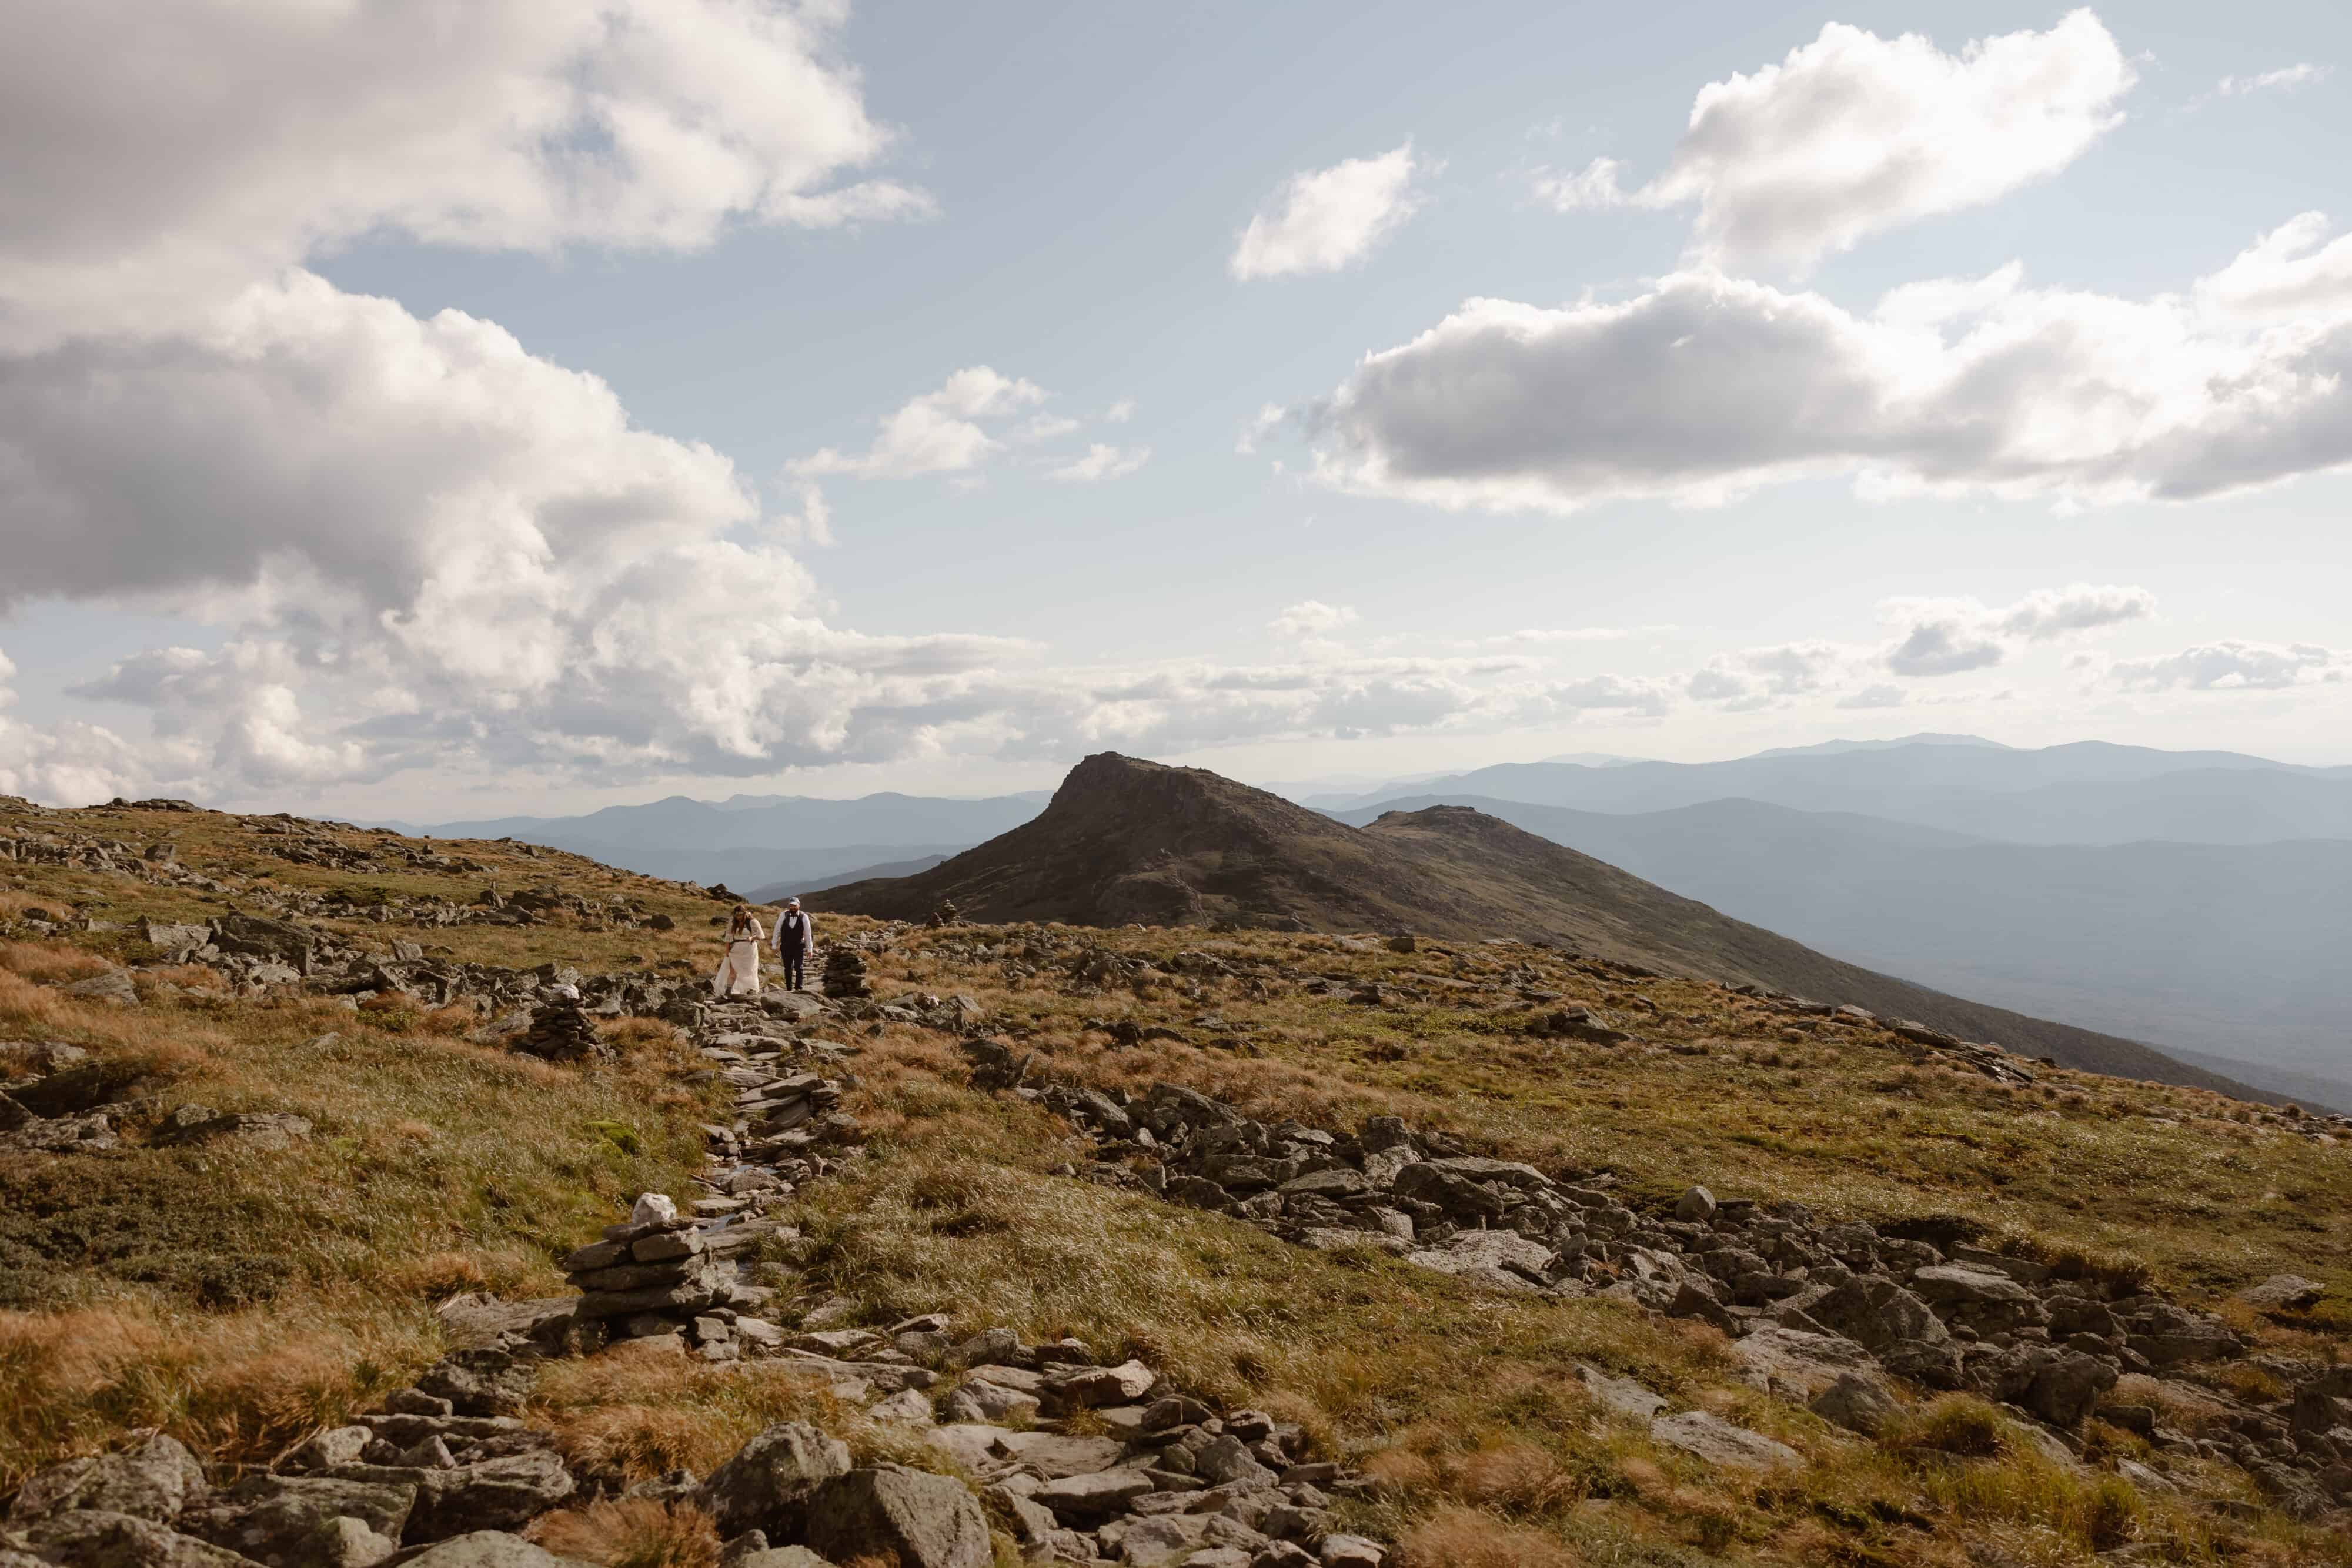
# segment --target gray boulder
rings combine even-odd
[[[1396,1172],[1392,1185],[1395,1192],[1402,1197],[1432,1204],[1450,1216],[1464,1218],[1481,1217],[1498,1219],[1507,1205],[1491,1190],[1465,1176],[1442,1167],[1438,1162],[1423,1161],[1407,1165]]]
[[[586,1568],[574,1560],[560,1558],[509,1532],[477,1531],[446,1540],[401,1564],[401,1568]]]
[[[2051,1314],[2033,1293],[2003,1273],[1946,1264],[1916,1268],[1911,1275],[1915,1291],[1948,1322],[1964,1322],[1981,1334],[2000,1333],[2021,1326],[2045,1324]]]
[[[494,1348],[459,1351],[426,1371],[415,1385],[426,1394],[448,1400],[458,1415],[489,1416],[519,1414],[536,1382],[537,1365],[533,1358]]]
[[[63,993],[79,998],[135,1005],[139,999],[136,987],[130,975],[121,969],[111,969],[99,975],[62,987]]]
[[[809,1505],[805,1543],[835,1561],[849,1561],[869,1555],[897,1562],[903,1568],[991,1568],[994,1556],[989,1529],[977,1500],[963,1485],[950,1478],[896,1466],[854,1470],[823,1483]]]
[[[260,1474],[249,1477],[189,1509],[179,1521],[179,1529],[274,1568],[305,1568],[330,1562],[341,1568],[364,1568],[395,1551],[417,1495],[414,1487],[310,1477]]]
[[[76,1511],[96,1511],[167,1524],[177,1518],[188,1502],[206,1490],[204,1470],[193,1454],[175,1439],[159,1435],[132,1448],[93,1458],[72,1460],[35,1474],[19,1490],[9,1511],[10,1521],[22,1525]]]
[[[415,1479],[419,1495],[403,1535],[406,1544],[438,1542],[463,1534],[515,1530],[571,1497],[575,1482],[554,1452],[540,1449],[445,1469],[419,1469],[396,1472]]]
[[[1793,1448],[1758,1433],[1737,1427],[1706,1411],[1690,1411],[1652,1421],[1650,1429],[1653,1438],[1722,1468],[1757,1471],[1801,1467],[1803,1459]]]
[[[1091,1525],[1124,1511],[1134,1500],[1157,1489],[1152,1478],[1140,1469],[1121,1469],[1060,1479],[1047,1482],[1030,1496],[1032,1501],[1061,1519],[1082,1525]]]
[[[1590,1364],[1579,1363],[1576,1369],[1580,1382],[1595,1399],[1613,1413],[1646,1422],[1664,1408],[1667,1401],[1633,1379],[1613,1375]]]
[[[753,1438],[703,1481],[695,1500],[712,1515],[722,1536],[734,1536],[757,1528],[774,1537],[801,1534],[810,1500],[823,1484],[851,1472],[850,1455],[845,1444],[803,1422],[773,1425]]]
[[[2100,1396],[2118,1382],[2118,1373],[2104,1360],[2078,1352],[2065,1350],[2037,1372],[2023,1401],[2034,1413],[2057,1427],[2070,1428],[2079,1426],[2095,1406]]]
[[[360,1463],[375,1433],[373,1427],[356,1425],[320,1430],[283,1459],[281,1469],[297,1473],[325,1471]]]
[[[1843,1373],[1811,1399],[1809,1406],[1812,1412],[1832,1424],[1865,1436],[1877,1436],[1896,1416],[1900,1408],[1875,1379],[1858,1373]]]
[[[2130,1348],[2159,1367],[2236,1356],[2244,1347],[2235,1333],[2219,1320],[2167,1303],[2153,1303],[2137,1312],[2127,1343]]]
[[[254,1568],[250,1559],[193,1536],[182,1534],[152,1520],[100,1509],[80,1509],[61,1512],[35,1523],[26,1534],[36,1556],[57,1568]]]
[[[1764,1322],[1733,1344],[1732,1353],[1740,1368],[1742,1381],[1765,1391],[1793,1399],[1810,1400],[1849,1375],[1866,1375],[1875,1369],[1875,1359],[1859,1344],[1840,1336],[1810,1333]]]
[[[1438,1246],[1419,1248],[1404,1254],[1407,1262],[1510,1291],[1532,1291],[1543,1289],[1544,1270],[1549,1267],[1553,1256],[1550,1248],[1508,1230],[1463,1230]]]
[[[2320,1282],[2287,1272],[2272,1276],[2238,1292],[2238,1299],[2264,1311],[2297,1311],[2308,1308],[2316,1302],[2324,1292],[2324,1287]]]
[[[314,944],[310,933],[291,922],[258,915],[233,914],[222,917],[215,926],[212,943],[223,952],[278,960],[303,974],[310,972]]]
[[[1811,1290],[1790,1299],[1820,1323],[1872,1351],[1883,1353],[1899,1345],[1916,1343],[1940,1344],[1949,1340],[1948,1331],[1921,1298],[1884,1277],[1864,1275],[1832,1287],[1815,1298]]]
[[[1227,1431],[1210,1441],[1194,1455],[1194,1472],[1209,1484],[1245,1490],[1261,1490],[1276,1485],[1276,1473],[1260,1463],[1236,1435]]]
[[[1159,1381],[1156,1374],[1139,1361],[1131,1360],[1109,1368],[1087,1367],[1052,1377],[1041,1389],[1041,1395],[1061,1409],[1089,1408],[1131,1404],[1144,1397]]]

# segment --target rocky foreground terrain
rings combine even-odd
[[[454,843],[150,803],[62,813],[0,801],[0,1564],[465,1563],[1324,1564],[2352,1563],[2351,1131],[2340,1119],[2071,1070],[1829,997],[1726,985],[1522,936],[1000,924],[825,917],[819,992],[711,999],[723,898],[511,843]]]

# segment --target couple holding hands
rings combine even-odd
[[[712,983],[713,996],[759,995],[762,988],[759,974],[761,946],[768,936],[750,904],[738,904],[730,918],[725,952]],[[813,925],[796,897],[788,899],[775,926],[774,944],[790,990],[804,989],[804,964],[814,948]]]

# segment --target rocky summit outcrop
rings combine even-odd
[[[2257,1097],[2242,1086],[2127,1040],[1991,1008],[1843,963],[1465,806],[1391,812],[1360,829],[1215,774],[1106,753],[1081,761],[1036,819],[915,876],[866,880],[809,894],[810,907],[922,923],[946,905],[980,923],[1234,926],[1291,931],[1409,933],[1461,940],[1504,937],[1541,942],[1608,961],[1859,1007],[1956,1040],[1987,1040],[2077,1068]]]

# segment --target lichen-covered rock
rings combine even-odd
[[[1800,1467],[1803,1459],[1793,1448],[1758,1433],[1735,1426],[1706,1411],[1691,1411],[1654,1420],[1649,1430],[1655,1440],[1681,1449],[1712,1464],[1730,1469],[1757,1470]]]
[[[517,1535],[498,1531],[477,1531],[446,1540],[404,1563],[401,1568],[586,1568],[573,1560],[557,1557]]]
[[[805,1543],[837,1563],[870,1556],[897,1562],[904,1568],[989,1568],[994,1560],[989,1530],[978,1501],[962,1484],[950,1478],[896,1466],[855,1470],[824,1482],[810,1503]]]
[[[253,1568],[252,1560],[194,1536],[184,1535],[152,1520],[100,1509],[75,1509],[38,1521],[25,1533],[35,1555],[52,1568]]]
[[[407,1472],[418,1481],[418,1498],[403,1535],[405,1543],[435,1542],[470,1532],[514,1531],[570,1498],[576,1483],[557,1455],[543,1448],[444,1469],[418,1469]]]
[[[175,1520],[188,1502],[205,1490],[205,1471],[193,1454],[175,1439],[159,1434],[134,1448],[68,1462],[36,1474],[21,1487],[9,1511],[10,1521],[22,1525],[76,1511],[96,1511],[167,1524]]]
[[[311,1568],[332,1562],[339,1568],[363,1568],[395,1551],[417,1495],[415,1487],[315,1477],[251,1475],[184,1511],[179,1529],[274,1568]],[[348,1521],[360,1527],[358,1538],[336,1521]]]
[[[733,1536],[757,1528],[773,1538],[801,1534],[809,1500],[823,1483],[850,1473],[850,1452],[844,1443],[803,1422],[775,1424],[758,1435],[709,1477],[697,1493],[696,1501],[711,1514],[722,1536]]]
[[[1813,1396],[1809,1405],[1813,1413],[1833,1425],[1866,1436],[1875,1436],[1895,1419],[1899,1412],[1898,1406],[1876,1380],[1863,1374],[1847,1371]]]

